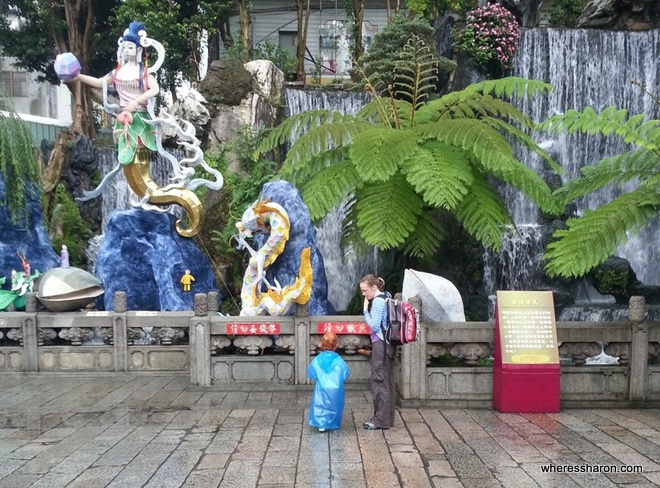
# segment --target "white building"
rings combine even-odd
[[[36,142],[40,142],[38,137],[49,138],[61,128],[70,126],[72,119],[72,99],[69,89],[62,84],[58,86],[45,82],[38,82],[38,75],[15,67],[13,58],[5,57],[0,57],[0,79],[4,88],[0,92],[0,99],[8,97],[12,108],[29,124]],[[17,27],[18,19],[14,18],[12,22]]]
[[[319,65],[322,81],[328,82],[335,78],[344,77],[351,66],[350,43],[349,38],[350,28],[343,0],[312,0],[307,36],[307,53],[305,57],[305,69],[308,81],[317,74]],[[292,56],[296,57],[297,18],[295,4],[292,0],[254,0],[250,16],[249,36],[252,48],[265,41],[269,41],[290,52]],[[387,24],[386,0],[367,0],[362,31],[363,45],[367,50],[371,43],[374,35],[381,31]],[[233,16],[230,23],[234,42],[240,42],[240,29],[238,16]]]

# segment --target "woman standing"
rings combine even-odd
[[[371,357],[371,389],[374,407],[374,413],[372,418],[362,425],[366,430],[387,429],[393,426],[394,421],[396,392],[395,387],[393,370],[396,348],[384,341],[383,331],[386,321],[386,303],[384,297],[390,295],[384,291],[385,283],[383,279],[372,274],[368,274],[360,280],[360,289],[364,297],[364,304],[363,309],[365,320],[371,331],[372,350]]]

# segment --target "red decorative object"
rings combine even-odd
[[[331,332],[337,334],[370,334],[370,330],[368,326],[365,322],[318,322],[318,333],[323,334]]]
[[[226,335],[280,335],[280,323],[227,323],[226,328]]]

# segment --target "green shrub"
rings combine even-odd
[[[78,206],[62,184],[57,186],[56,199],[53,209],[52,215],[48,227],[52,245],[58,255],[63,244],[67,246],[69,252],[70,262],[72,266],[79,266],[87,261],[85,255],[87,242],[93,233],[81,216]]]
[[[567,27],[572,28],[576,26],[578,19],[585,7],[585,0],[555,0],[554,4],[554,8],[551,13],[549,22],[551,27]]]

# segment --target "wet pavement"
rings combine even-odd
[[[74,375],[0,374],[0,488],[55,487],[97,488],[254,487],[338,488],[343,487],[562,487],[654,487],[660,485],[660,410],[579,409],[563,410],[557,414],[505,414],[490,410],[399,408],[393,429],[382,431],[365,431],[361,424],[371,417],[371,399],[368,389],[350,387],[341,430],[321,433],[307,425],[311,389],[263,385],[253,391],[192,387],[186,375]]]

